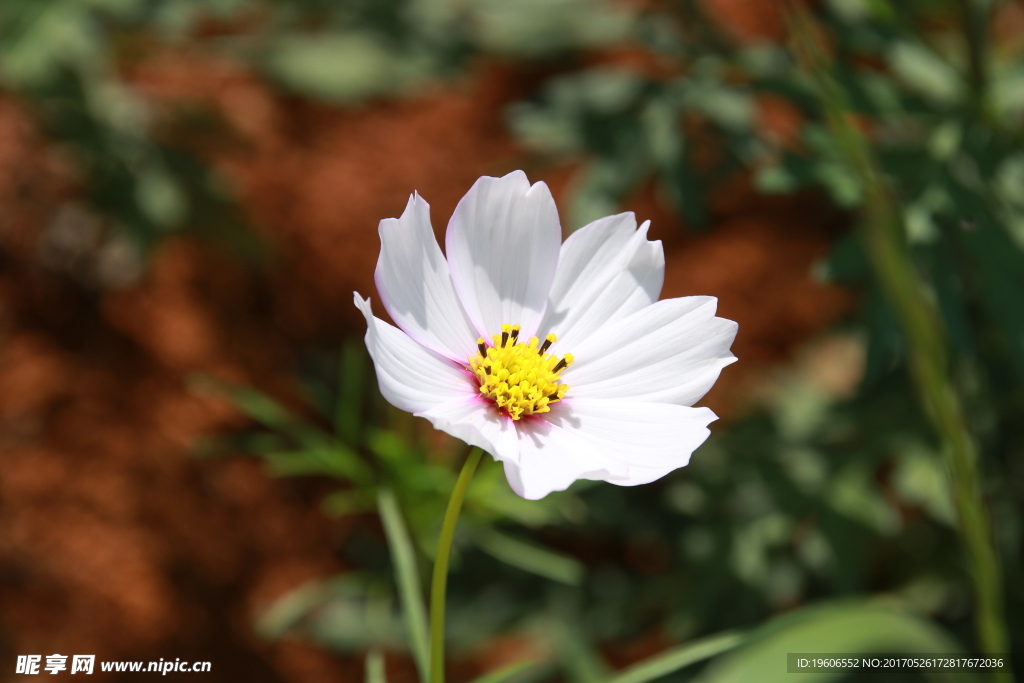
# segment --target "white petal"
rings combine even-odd
[[[513,421],[505,415],[501,414],[491,402],[478,395],[445,403],[416,414],[429,420],[435,428],[445,432],[473,446],[479,447],[490,454],[497,460],[516,463],[519,457],[519,446]]]
[[[625,463],[614,459],[595,449],[594,444],[570,425],[555,419],[543,419],[523,420],[516,425],[519,439],[519,462],[505,461],[506,476],[513,490],[522,497],[532,500],[539,499],[554,491],[563,491],[579,478],[608,480],[628,477],[629,470]],[[545,418],[552,416],[554,412],[545,414]]]
[[[541,420],[524,421],[518,425],[520,448],[519,463],[505,462],[506,475],[514,491],[524,498],[539,499],[551,492],[567,489],[576,479],[596,479],[619,485],[636,485],[651,482],[687,464],[692,453],[711,434],[706,426],[717,418],[708,408],[693,408],[672,404],[600,399],[571,399],[559,403]]]
[[[479,391],[469,376],[469,371],[419,344],[402,331],[372,316],[369,299],[363,299],[355,292],[355,303],[366,319],[368,327],[365,341],[368,350],[373,360],[381,392],[390,403],[403,410],[415,413],[425,411],[440,404],[473,396]]]
[[[452,284],[448,266],[436,241],[430,224],[429,205],[414,193],[401,217],[382,220],[379,227],[381,250],[375,273],[376,284],[383,304],[397,325],[414,339],[429,348],[456,361],[464,361],[476,353],[477,332],[463,309]]]
[[[543,314],[551,284],[556,270],[561,236],[557,211],[549,190],[542,181],[531,187],[523,171],[516,171],[501,178],[481,177],[458,204],[449,224],[446,239],[446,252],[455,289],[480,335],[488,339],[504,324],[521,324],[524,339],[533,334]]]
[[[667,403],[644,403],[627,400],[593,399],[577,398],[563,401],[564,405],[554,418],[553,423],[573,432],[589,443],[592,450],[629,467],[625,475],[615,472],[604,480],[617,485],[634,485],[647,483],[688,464],[692,452],[708,438],[710,431],[706,426],[717,418],[709,408],[696,408]]]
[[[649,222],[645,222],[638,231],[633,213],[624,213],[594,221],[571,235],[562,246],[557,270],[543,321],[538,329],[538,337],[554,331],[558,337],[558,351],[575,353],[575,346],[600,329],[652,304],[657,300],[664,278],[664,255],[660,241],[651,242],[646,239]]]
[[[563,373],[565,383],[571,387],[569,395],[575,398],[631,399],[636,401],[671,403],[687,406],[696,402],[711,388],[722,368],[736,360],[729,350],[738,329],[736,322],[714,317],[717,301],[712,297],[685,297],[660,301],[600,331],[572,349],[576,362]]]

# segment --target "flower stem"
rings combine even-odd
[[[430,604],[430,683],[444,683],[444,638],[446,591],[448,568],[452,543],[457,522],[468,486],[482,455],[482,450],[474,446],[467,457],[451,495],[441,529],[433,571]]]
[[[830,126],[848,162],[863,184],[865,197],[864,236],[870,261],[880,284],[897,317],[905,338],[911,375],[920,399],[946,454],[950,488],[958,516],[960,535],[966,552],[973,589],[976,630],[980,649],[987,655],[1004,655],[1010,651],[1003,613],[1002,576],[989,516],[982,495],[978,470],[979,453],[961,400],[948,374],[948,355],[940,318],[907,251],[901,211],[866,140],[852,122],[844,91],[832,76],[824,54],[815,41],[812,28],[804,15],[794,10],[789,18],[800,56],[815,81]],[[1011,670],[993,671],[992,681],[1008,683],[1014,679]]]

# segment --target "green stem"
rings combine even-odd
[[[447,576],[452,543],[457,522],[465,495],[474,472],[481,458],[482,452],[481,448],[473,447],[470,452],[463,466],[450,498],[443,522],[434,565],[430,603],[430,683],[444,683],[444,632]]]
[[[961,401],[948,374],[948,357],[939,315],[911,261],[906,245],[901,212],[865,139],[851,122],[845,94],[831,75],[828,65],[803,15],[794,11],[791,22],[801,56],[817,85],[828,122],[847,160],[862,182],[865,194],[864,236],[870,261],[880,284],[897,317],[905,337],[911,374],[918,394],[946,455],[950,486],[958,517],[958,527],[967,556],[975,603],[975,617],[978,641],[983,653],[990,655],[1005,655],[1009,649],[1003,613],[1002,577],[990,520],[983,500],[978,473],[978,451]],[[993,680],[1008,683],[1013,680],[1011,670],[993,671]]]

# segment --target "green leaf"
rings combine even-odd
[[[585,570],[582,564],[575,559],[554,551],[505,534],[490,528],[479,528],[473,534],[476,544],[483,550],[500,561],[528,572],[570,585],[579,585],[584,576]]]
[[[760,683],[789,683],[794,675],[787,673],[787,653],[851,654],[889,652],[926,653],[957,653],[965,650],[935,625],[914,615],[877,605],[847,603],[810,608],[776,619],[748,637],[746,645],[727,656],[714,662],[697,680],[701,683],[743,683],[756,680]],[[933,681],[975,681],[973,674],[960,670],[954,672],[928,672]],[[838,680],[847,674],[837,673],[808,673],[800,676],[800,680],[811,683]]]
[[[202,374],[196,374],[190,378],[190,387],[194,392],[219,395],[229,401],[243,414],[266,427],[291,435],[301,443],[318,445],[328,438],[325,434],[312,426],[304,424],[278,402],[253,388],[224,381]]]
[[[385,666],[385,661],[382,653],[378,649],[374,649],[367,653],[365,664],[365,683],[386,683]]]
[[[845,467],[835,475],[830,485],[827,497],[832,508],[849,519],[855,520],[883,535],[894,535],[900,530],[902,521],[898,511],[894,507],[880,492],[872,479],[873,473],[865,463],[853,463]]]
[[[476,0],[468,4],[473,7],[474,39],[485,50],[513,56],[536,57],[567,51],[574,48],[596,47],[620,40],[628,35],[632,22],[632,12],[616,4],[589,0],[521,0],[511,3],[500,0]]]
[[[367,577],[357,574],[350,574],[332,579],[311,581],[289,592],[275,601],[268,610],[261,615],[255,626],[256,633],[268,639],[280,638],[287,632],[295,628],[308,614],[333,598],[355,598],[366,594],[368,582]]]
[[[262,457],[270,474],[277,477],[300,476],[330,474],[330,469],[317,459],[313,458],[305,451],[285,451],[280,450],[269,453],[252,453]]]
[[[8,87],[33,88],[54,80],[60,69],[68,65],[84,69],[102,63],[102,37],[91,28],[88,13],[71,3],[39,2],[11,4],[5,1],[0,46],[0,77]]]
[[[394,564],[396,582],[398,586],[403,614],[410,643],[410,647],[422,681],[426,681],[429,674],[429,653],[427,620],[414,548],[395,496],[390,489],[381,489],[378,494],[378,503],[381,517]]]
[[[342,517],[377,509],[377,502],[373,492],[361,489],[351,489],[342,491],[335,491],[324,498],[320,503],[320,507],[324,514],[333,517]]]
[[[899,41],[893,45],[888,54],[889,63],[895,75],[909,87],[939,104],[953,104],[962,97],[963,89],[962,80],[953,67],[929,48],[921,43],[908,41]]]
[[[504,683],[521,673],[538,666],[540,662],[530,660],[512,664],[498,669],[483,675],[473,680],[471,683]]]
[[[608,683],[645,683],[667,675],[685,667],[735,648],[744,641],[745,635],[737,633],[724,633],[704,638],[673,648],[634,665],[620,672],[608,681]]]
[[[327,475],[369,486],[373,478],[372,473],[355,453],[338,443],[334,442],[310,447],[296,451],[281,451],[262,455],[266,462],[271,473],[275,476],[294,476]]]
[[[273,453],[265,455],[272,472],[279,476],[294,476],[314,474],[327,474],[362,484],[371,484],[374,478],[373,473],[357,454],[332,436],[312,425],[302,421],[277,402],[264,394],[251,388],[226,382],[204,375],[197,375],[189,379],[192,391],[218,394],[224,397],[241,412],[264,426],[287,435],[303,447],[295,451]]]
[[[752,128],[756,120],[756,110],[754,100],[749,94],[728,86],[717,79],[704,78],[687,83],[684,93],[684,100],[688,108],[701,112],[715,123],[732,132],[747,132]]]
[[[620,203],[624,197],[650,170],[643,154],[634,151],[626,156],[617,156],[614,160],[602,159],[595,159],[578,171],[572,180],[569,211],[571,228],[575,230],[599,218],[618,212]]]
[[[754,182],[757,190],[766,194],[785,194],[793,191],[798,186],[799,181],[783,167],[778,165],[762,166],[755,171]]]
[[[396,93],[429,75],[433,68],[423,56],[405,54],[368,33],[351,32],[346,34],[296,35],[279,38],[271,47],[267,56],[267,68],[271,75],[290,88],[302,94],[338,103],[354,103],[378,96]]]
[[[401,650],[405,647],[402,624],[394,608],[390,582],[382,582],[373,575],[350,573],[330,579],[312,581],[279,598],[257,621],[256,630],[263,638],[276,639],[288,634],[311,639],[339,652],[355,653],[378,647],[390,650]]]
[[[956,527],[956,513],[950,490],[949,480],[939,453],[934,452],[919,444],[912,444],[903,450],[897,457],[892,478],[894,489],[898,491],[902,500],[923,507],[933,519],[939,520],[952,528]]]
[[[137,204],[150,220],[164,229],[171,229],[181,226],[189,213],[188,197],[174,177],[158,164],[151,164],[138,171],[135,191]]]
[[[609,672],[607,665],[589,639],[581,625],[570,619],[561,623],[559,642],[561,653],[560,661],[566,671],[567,679],[572,683],[602,683],[607,680]]]

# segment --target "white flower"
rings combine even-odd
[[[638,228],[632,212],[600,219],[573,233],[563,244],[554,200],[544,182],[531,186],[522,171],[499,178],[481,177],[459,203],[447,227],[446,260],[433,236],[427,203],[414,193],[401,218],[380,221],[381,252],[374,277],[383,303],[400,330],[372,316],[370,302],[356,293],[355,302],[368,321],[366,344],[373,359],[381,391],[391,404],[429,420],[435,427],[484,450],[503,463],[510,486],[523,498],[538,499],[583,477],[629,486],[651,482],[688,463],[692,451],[710,435],[707,425],[717,417],[707,408],[690,407],[711,388],[723,367],[737,360],[729,350],[738,328],[735,322],[715,317],[717,299],[697,296],[657,301],[663,281],[664,257],[660,242],[647,240],[648,221]]]

